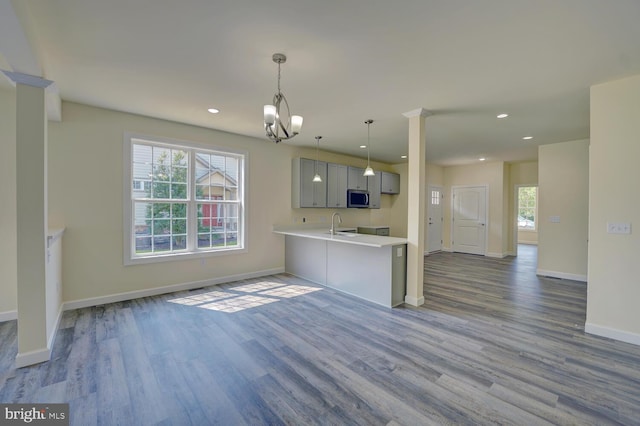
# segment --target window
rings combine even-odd
[[[188,256],[198,256],[244,250],[244,201],[243,178],[245,174],[245,153],[214,149],[180,142],[153,139],[126,135],[125,143],[125,180],[130,191],[126,194],[125,211],[125,264],[165,260]]]
[[[520,186],[518,189],[518,228],[521,230],[529,230],[533,231],[536,230],[537,202],[537,186]]]
[[[438,190],[434,190],[432,191],[431,192],[431,205],[439,205],[440,203],[440,191]]]

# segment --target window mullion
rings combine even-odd
[[[197,250],[197,217],[196,192],[195,175],[196,159],[195,150],[189,149],[189,156],[188,179],[187,223],[187,242],[189,251],[193,251]]]

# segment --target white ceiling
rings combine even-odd
[[[262,105],[270,103],[276,88],[277,65],[270,58],[275,51],[285,53],[289,60],[282,67],[282,87],[293,112],[304,116],[302,134],[285,143],[313,147],[315,135],[322,135],[321,149],[367,157],[359,145],[366,142],[366,119],[371,118],[371,159],[400,164],[400,155],[406,154],[408,122],[402,113],[424,107],[434,114],[427,118],[427,160],[445,165],[470,163],[484,156],[488,160],[519,161],[537,158],[537,145],[589,138],[589,86],[640,73],[640,0],[336,0],[92,0],[11,0],[35,53],[46,78],[55,81],[62,99],[263,138]],[[222,110],[215,116],[205,111],[210,105]],[[499,121],[495,116],[504,111],[511,115]]]

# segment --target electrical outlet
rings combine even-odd
[[[608,222],[607,225],[607,233],[612,234],[631,234],[631,223],[612,223]]]

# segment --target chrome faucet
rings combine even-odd
[[[338,223],[341,224],[342,222],[341,218],[338,212],[334,212],[332,215],[331,220],[331,227],[330,231],[331,235],[335,235],[336,233],[336,228],[334,224],[334,219],[337,215],[338,221]]]

